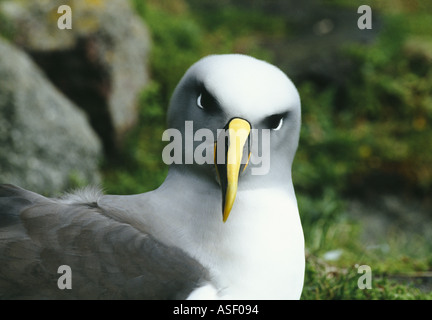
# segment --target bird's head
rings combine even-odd
[[[202,59],[189,68],[174,91],[168,113],[168,128],[178,131],[182,138],[180,147],[169,151],[181,151],[174,165],[184,168],[189,165],[193,172],[206,175],[219,184],[222,190],[222,208],[223,222],[227,219],[242,181],[249,181],[248,187],[259,187],[266,179],[270,183],[291,183],[291,165],[298,145],[301,115],[299,94],[290,79],[278,68],[268,63],[248,56],[235,54],[209,56]]]

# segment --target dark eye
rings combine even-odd
[[[202,89],[197,98],[197,106],[202,109],[209,111],[212,111],[218,108],[218,103],[216,99],[205,89]]]
[[[280,130],[283,125],[284,120],[287,114],[285,113],[283,114],[278,114],[270,116],[266,119],[267,127],[275,131]]]

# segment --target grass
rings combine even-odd
[[[309,255],[307,258],[305,283],[302,296],[302,300],[402,300],[428,300],[432,299],[432,292],[423,291],[416,286],[415,277],[411,277],[412,283],[398,281],[387,274],[376,272],[371,267],[370,289],[361,285],[368,282],[364,277],[367,274],[358,267],[362,266],[358,264],[347,265],[343,268],[337,267],[320,259],[315,256]]]

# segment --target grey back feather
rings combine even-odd
[[[51,199],[11,185],[0,185],[0,299],[183,299],[195,288],[208,279],[207,271],[199,263],[177,248],[169,247],[155,240],[151,235],[142,233],[130,225],[107,217],[97,203],[98,192],[78,194],[61,199]],[[59,289],[57,282],[61,274],[57,269],[62,265],[70,266],[72,273],[72,289]]]

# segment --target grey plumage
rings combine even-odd
[[[128,224],[120,222],[106,216],[97,203],[80,201],[80,194],[61,200],[47,198],[12,185],[0,185],[0,299],[7,299],[151,299],[185,299],[190,292],[209,277],[204,268],[179,249],[166,246]],[[72,271],[73,290],[60,290],[56,284],[61,274],[57,273],[60,265],[69,265]],[[147,276],[158,270],[158,278]]]
[[[300,95],[291,81],[281,70],[263,61],[240,54],[206,56],[189,68],[174,91],[168,113],[168,136],[175,131],[176,154],[184,161],[171,163],[165,182],[158,188],[146,193],[130,195],[101,195],[98,191],[88,189],[59,199],[50,199],[13,186],[0,187],[0,298],[127,298],[250,299],[298,299],[302,291],[305,267],[304,238],[291,176],[291,167],[298,144],[301,121]],[[72,290],[57,288],[58,266],[67,265],[72,268]],[[203,146],[209,162],[194,157],[203,153]],[[219,134],[223,128],[228,129],[228,135]],[[205,140],[196,139],[204,132]],[[249,164],[242,169],[242,160]],[[216,157],[219,150],[223,157]]]

